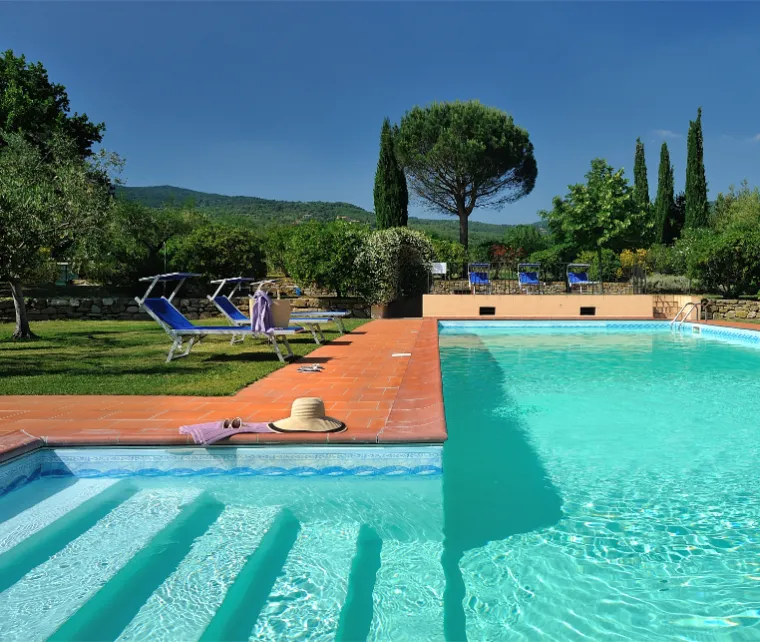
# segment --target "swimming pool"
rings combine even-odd
[[[754,334],[705,327],[673,334],[666,323],[496,323],[442,323],[440,342],[449,441],[444,452],[444,526],[447,553],[452,556],[450,575],[462,574],[446,618],[451,636],[476,640],[516,639],[737,640],[760,639],[760,507],[756,500],[759,490],[760,351]],[[737,345],[709,338],[712,333]]]
[[[760,356],[752,336],[713,328],[674,334],[662,323],[603,323],[453,322],[440,324],[440,350],[449,441],[443,447],[146,449],[76,449],[37,451],[0,469],[0,640],[398,640],[757,639],[760,613],[760,552],[757,456]]]

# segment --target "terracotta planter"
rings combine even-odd
[[[410,297],[394,301],[384,305],[374,305],[371,309],[371,315],[373,319],[386,318],[417,318],[422,316],[422,296],[417,297]]]

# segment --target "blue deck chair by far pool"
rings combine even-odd
[[[472,263],[468,265],[469,280],[471,293],[475,294],[479,291],[484,291],[490,294],[491,284],[488,273],[490,267],[490,263]]]
[[[172,338],[172,344],[167,357],[166,362],[189,355],[193,346],[207,336],[231,336],[231,343],[241,342],[248,336],[261,337],[268,341],[273,348],[279,360],[283,362],[294,356],[286,337],[302,332],[303,328],[298,327],[286,328],[274,328],[271,333],[253,332],[250,326],[246,328],[229,326],[200,326],[192,324],[173,304],[172,300],[186,279],[199,275],[189,273],[172,273],[143,278],[139,281],[151,281],[148,289],[142,298],[136,297],[137,304]],[[177,282],[177,285],[169,297],[150,297],[151,290],[160,282]],[[286,350],[286,355],[282,354],[277,338],[281,340]],[[184,339],[189,339],[185,346]]]
[[[534,293],[540,293],[541,285],[539,273],[540,267],[540,263],[520,263],[518,266],[518,280],[521,291],[527,294]],[[531,268],[535,268],[535,270],[528,270]]]
[[[583,287],[594,286],[598,282],[589,280],[587,271],[590,266],[590,264],[572,263],[567,265],[567,278],[571,293],[575,288],[581,293],[583,293]]]
[[[257,281],[253,278],[241,277],[234,277],[212,281],[210,282],[218,286],[213,295],[207,297],[227,319],[234,326],[250,326],[251,320],[235,306],[231,299],[242,284],[257,285],[257,290],[262,289],[265,285],[275,283],[274,280]],[[335,322],[339,329],[340,334],[344,334],[345,330],[341,319],[349,314],[343,311],[337,313],[316,311],[305,313],[291,313],[290,320],[291,325],[303,327],[310,331],[317,345],[324,341],[321,325],[328,323]],[[227,296],[220,293],[229,284],[233,284],[233,288]]]

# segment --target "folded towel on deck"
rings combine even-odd
[[[268,428],[267,423],[244,423],[238,428],[229,427],[225,429],[223,421],[218,421],[185,426],[181,426],[179,429],[180,434],[190,434],[196,444],[200,444],[209,445],[238,433],[264,433],[275,432]]]

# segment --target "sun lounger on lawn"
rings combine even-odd
[[[195,326],[171,303],[172,299],[186,279],[197,275],[186,273],[173,273],[139,279],[143,281],[152,281],[143,299],[136,296],[137,303],[160,325],[173,341],[167,357],[167,362],[189,355],[193,346],[206,336],[231,336],[231,343],[241,343],[247,335],[263,338],[269,342],[281,362],[294,356],[286,337],[303,332],[302,327],[274,328],[267,332],[254,332],[250,325],[246,328],[235,326]],[[169,298],[161,297],[148,298],[156,283],[169,281],[179,282]],[[286,348],[286,356],[283,355],[278,342],[278,337]],[[189,339],[183,351],[177,355],[177,351],[182,349],[185,339]]]
[[[212,281],[212,284],[219,284],[214,294],[207,297],[228,320],[233,326],[251,326],[251,319],[238,309],[232,301],[231,298],[242,283],[250,282],[254,284],[259,283],[259,288],[267,283],[273,283],[273,281],[261,281],[257,282],[253,279],[242,277],[223,279]],[[341,335],[346,332],[341,319],[349,315],[347,311],[332,312],[310,311],[302,312],[291,312],[289,325],[294,325],[302,327],[310,331],[315,341],[319,345],[325,339],[320,326],[327,323],[336,323]],[[222,295],[221,291],[228,284],[236,284],[228,295]]]

